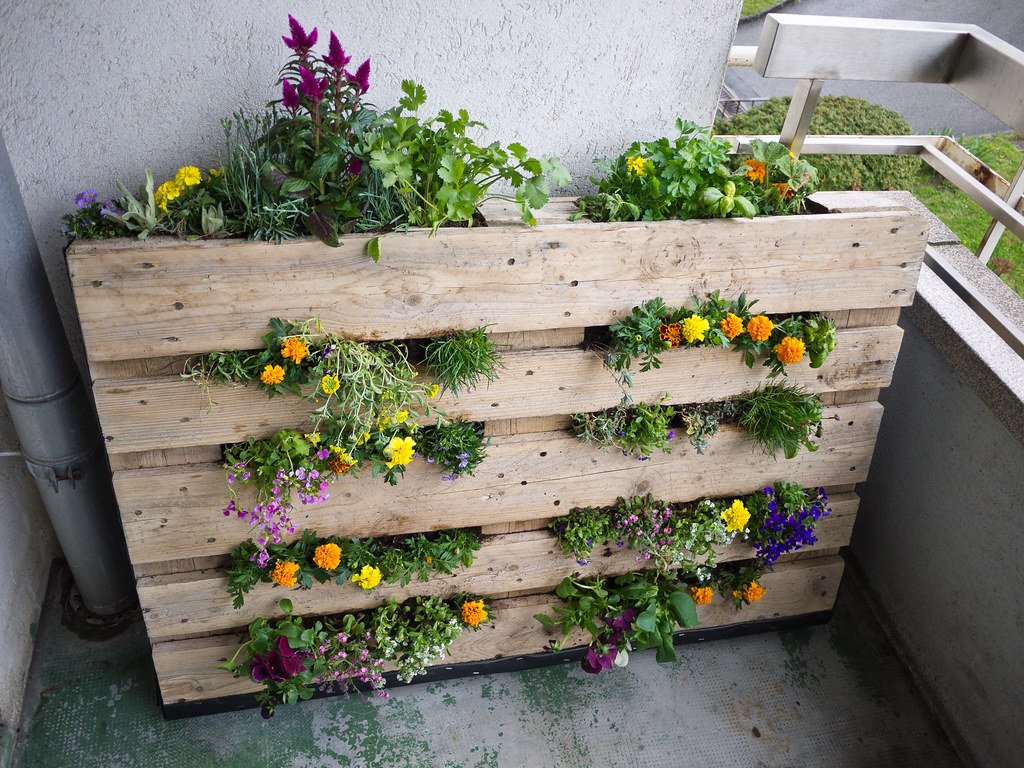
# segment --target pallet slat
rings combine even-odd
[[[725,600],[717,599],[711,605],[697,607],[701,625],[704,629],[747,622],[810,614],[832,608],[843,569],[843,561],[835,556],[788,563],[765,575],[762,584],[769,590],[761,601],[736,612]],[[237,679],[215,667],[232,656],[243,638],[235,634],[199,639],[154,644],[153,656],[163,703],[169,704],[256,693],[260,688],[248,678]],[[455,641],[442,665],[496,658],[503,658],[543,652],[550,636],[532,616],[536,613],[548,611],[557,601],[550,595],[499,601],[493,606],[497,620],[477,632],[466,632]],[[581,632],[572,636],[566,647],[582,645],[588,640]]]
[[[573,507],[611,504],[619,496],[648,493],[672,502],[745,493],[781,479],[826,487],[865,480],[883,409],[877,402],[826,408],[821,450],[814,453],[803,451],[791,461],[764,456],[736,427],[725,427],[711,442],[706,455],[700,456],[685,442],[669,455],[657,453],[645,462],[583,444],[569,433],[546,433],[494,438],[487,459],[472,477],[464,477],[454,483],[442,483],[435,468],[421,463],[412,464],[398,486],[392,487],[365,475],[336,482],[325,504],[300,506],[293,518],[297,529],[312,528],[322,534],[349,537],[393,535],[534,519],[565,513]],[[209,466],[158,468],[114,473],[114,482],[132,562],[141,563],[225,554],[247,536],[245,524],[220,514],[229,494],[222,468]]]
[[[242,629],[257,617],[279,617],[278,601],[286,595],[293,603],[296,615],[330,615],[374,608],[392,598],[402,602],[416,596],[438,595],[449,598],[461,592],[486,596],[518,590],[553,590],[563,578],[577,571],[584,576],[613,575],[654,567],[653,562],[636,563],[636,552],[625,548],[606,547],[596,550],[587,566],[562,553],[555,536],[546,531],[496,536],[484,542],[472,566],[447,575],[435,575],[427,582],[415,581],[406,586],[384,585],[367,592],[353,585],[317,584],[311,590],[285,590],[263,583],[246,595],[243,607],[234,610],[226,589],[228,581],[222,571],[206,571],[139,579],[138,590],[149,636],[153,642],[196,634]],[[859,501],[854,494],[845,494],[831,498],[832,514],[821,521],[817,529],[818,544],[805,551],[848,545]],[[736,542],[718,550],[719,562],[749,559],[754,555],[749,543]]]
[[[94,391],[108,452],[112,454],[236,442],[252,437],[267,437],[283,427],[308,427],[312,403],[295,398],[268,398],[263,390],[242,385],[211,386],[208,394],[193,381],[169,378],[95,382]],[[450,415],[476,421],[530,418],[599,410],[619,404],[623,392],[596,352],[579,349],[543,349],[506,352],[499,380],[455,400],[443,397],[437,404]],[[757,364],[748,370],[737,352],[715,348],[692,348],[666,352],[660,369],[637,375],[629,394],[637,401],[655,401],[668,391],[670,403],[695,403],[721,400],[748,392],[766,382],[766,369]],[[838,346],[821,368],[812,370],[806,360],[789,368],[787,382],[814,392],[879,388],[890,383],[903,332],[895,325],[838,331]],[[217,403],[210,409],[210,397]]]
[[[334,250],[310,239],[277,244],[230,241],[121,240],[74,244],[67,257],[89,361],[129,359],[257,347],[269,317],[299,319],[318,316],[327,328],[360,339],[426,337],[484,325],[498,333],[610,324],[641,302],[660,294],[670,306],[688,304],[692,295],[719,289],[726,297],[744,291],[761,300],[760,310],[777,313],[907,305],[912,299],[926,235],[923,220],[906,212],[885,211],[763,218],[598,224],[588,223],[441,230],[432,238],[426,230],[386,236],[380,263],[373,263],[364,252],[369,236],[349,235]]]

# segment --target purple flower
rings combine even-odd
[[[459,461],[458,468],[467,468],[469,461],[469,457],[468,453],[459,453],[456,458],[460,460]]]
[[[621,632],[631,627],[639,612],[634,607],[626,610],[618,616],[612,619],[608,624],[614,630]]]
[[[95,189],[86,189],[75,196],[75,204],[80,209],[84,209],[96,201],[98,194]]]
[[[300,64],[298,68],[300,76],[299,90],[315,104],[319,104],[323,99],[328,82],[326,77],[318,80],[312,72]]]
[[[282,80],[282,105],[293,113],[298,110],[300,105],[299,96],[294,86],[288,79]]]
[[[581,668],[586,672],[592,674],[597,674],[603,669],[611,669],[617,654],[617,647],[613,645],[608,646],[606,652],[600,654],[593,643],[588,648],[581,662]]]
[[[348,171],[351,175],[355,175],[357,176],[361,174],[363,170],[363,165],[362,161],[358,158],[353,158],[350,162],[348,167]]]
[[[278,642],[277,649],[270,651],[266,654],[254,654],[249,664],[253,679],[258,682],[263,682],[269,680],[280,683],[299,674],[304,669],[303,656],[291,648],[286,637],[280,636]]]
[[[323,61],[331,67],[338,73],[341,73],[351,60],[351,56],[347,56],[338,39],[333,30],[330,34],[329,51],[327,55],[323,57]]]
[[[302,57],[306,57],[317,41],[318,37],[317,29],[315,28],[307,35],[303,27],[293,16],[289,14],[288,19],[292,37],[282,37],[283,42],[298,55]]]
[[[322,461],[327,459],[330,455],[330,451],[326,448],[321,448],[316,454],[318,459]]]
[[[370,59],[367,59],[359,66],[355,74],[345,72],[346,76],[350,82],[358,87],[361,93],[365,93],[369,90]]]

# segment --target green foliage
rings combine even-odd
[[[810,441],[812,437],[821,438],[823,409],[820,396],[808,394],[801,388],[780,384],[764,385],[738,399],[739,424],[753,440],[757,442],[765,453],[774,457],[780,448],[787,459],[795,458],[801,446],[812,453],[819,447]]]
[[[436,425],[422,428],[417,438],[417,452],[430,462],[445,470],[444,479],[454,480],[464,474],[472,475],[474,471],[486,457],[486,449],[490,439],[484,437],[482,424],[460,420],[439,421]]]
[[[722,566],[715,574],[715,582],[722,597],[731,602],[734,608],[738,610],[751,603],[750,594],[746,592],[747,588],[759,582],[765,573],[765,567],[758,561],[742,563],[729,563]]]
[[[794,155],[787,147],[777,142],[766,142],[754,138],[751,142],[752,157],[742,161],[741,169],[751,186],[749,194],[757,203],[760,212],[764,215],[781,215],[798,213],[803,208],[806,197],[815,190],[817,182],[817,171],[811,163]]]
[[[577,627],[590,633],[592,644],[605,652],[610,628],[621,629],[621,636],[616,644],[619,656],[628,659],[628,651],[657,648],[656,660],[660,663],[674,661],[676,657],[672,637],[677,627],[696,627],[698,623],[693,600],[683,584],[671,575],[656,571],[639,571],[610,579],[601,578],[581,579],[567,576],[555,591],[563,604],[553,608],[554,615],[536,614],[535,618],[548,629],[558,629],[562,635],[561,639],[552,641],[550,650],[559,651]]]
[[[455,115],[443,109],[435,118],[422,119],[416,114],[426,100],[426,90],[409,79],[402,82],[404,95],[398,106],[380,115],[374,123],[368,149],[371,167],[382,174],[382,187],[396,188],[405,220],[410,226],[429,227],[434,231],[448,222],[462,222],[471,227],[478,206],[488,198],[513,199],[513,196],[492,193],[491,188],[502,181],[515,189],[514,199],[519,205],[525,222],[535,224],[533,211],[547,203],[550,189],[548,179],[556,186],[567,185],[570,176],[557,158],[533,158],[520,143],[503,148],[496,142],[481,147],[470,135],[471,130],[487,126],[470,118],[465,109]],[[397,218],[398,212],[392,210],[390,218]]]
[[[680,408],[678,412],[691,444],[699,454],[703,455],[710,441],[717,433],[722,423],[735,421],[738,411],[737,404],[734,400],[725,402],[699,404]]]
[[[118,187],[122,195],[116,200],[122,211],[120,214],[110,214],[110,218],[118,222],[128,231],[136,234],[141,241],[151,234],[168,233],[172,231],[163,220],[163,216],[155,201],[155,190],[152,172],[148,168],[145,173],[145,181],[139,188],[138,197],[134,196],[122,183],[118,182]]]
[[[459,331],[448,336],[431,339],[425,348],[425,364],[430,374],[442,388],[442,392],[448,391],[457,397],[461,390],[475,387],[484,380],[489,384],[498,379],[497,369],[503,366],[497,346],[488,339],[485,326],[469,331]]]
[[[257,561],[259,547],[252,541],[243,542],[232,551],[227,574],[229,580],[227,590],[233,597],[233,604],[236,609],[244,605],[244,596],[259,583],[272,583],[271,573],[278,562],[290,562],[300,565],[296,575],[298,588],[309,589],[314,584],[332,581],[344,585],[361,566],[370,565],[380,570],[382,582],[406,586],[414,577],[425,583],[432,573],[450,574],[459,566],[470,567],[480,546],[479,537],[471,531],[455,530],[426,535],[387,539],[343,539],[336,537],[319,538],[315,531],[307,529],[292,543],[271,543],[266,547],[271,557],[263,568]],[[331,542],[341,549],[341,559],[337,568],[327,570],[317,565],[313,560],[317,547]]]
[[[128,234],[124,224],[114,217],[120,212],[113,200],[102,204],[97,198],[96,190],[85,190],[75,197],[76,210],[72,213],[63,216],[61,231],[69,240],[81,240],[119,237]]]
[[[670,427],[675,411],[672,406],[640,403],[632,406],[621,405],[598,413],[578,413],[572,415],[572,429],[583,443],[599,445],[606,449],[613,446],[621,449],[624,455],[647,457],[659,449],[665,453],[671,453],[670,439]]]
[[[904,155],[890,156],[869,155],[865,156],[824,155],[810,157],[809,161],[817,168],[819,179],[818,188],[831,190],[864,189],[911,189],[921,164],[918,158]],[[877,135],[907,135],[913,132],[911,126],[898,113],[858,98],[843,96],[821,96],[810,124],[809,134]],[[746,112],[725,120],[715,120],[715,131],[721,134],[761,135],[779,134],[790,102],[790,98],[772,98]]]
[[[296,237],[307,231],[305,223],[309,214],[307,199],[300,197],[282,197],[274,187],[265,181],[265,171],[272,165],[273,155],[268,137],[274,125],[275,114],[269,111],[255,116],[240,109],[231,119],[222,119],[226,145],[226,158],[222,173],[217,182],[228,221],[227,227],[231,232],[243,234],[249,239],[279,242]]]
[[[652,221],[736,215],[751,217],[757,214],[756,207],[743,195],[747,186],[742,172],[731,170],[728,162],[731,145],[727,140],[714,137],[710,129],[700,127],[689,121],[677,120],[678,137],[674,141],[664,137],[650,142],[635,142],[613,161],[596,161],[603,176],[592,180],[597,186],[597,193],[579,199],[579,210],[572,218],[586,217],[598,221]]]

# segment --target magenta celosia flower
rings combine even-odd
[[[307,35],[303,27],[290,13],[288,19],[292,37],[282,37],[282,39],[287,46],[300,56],[305,57],[317,42],[318,36],[316,27]]]
[[[348,168],[348,172],[353,175],[360,175],[363,170],[363,165],[362,161],[358,158],[353,158],[350,162]]]
[[[299,90],[315,104],[321,102],[327,87],[327,78],[323,78],[318,80],[312,72],[299,64],[298,68],[300,76]]]
[[[282,81],[282,100],[283,106],[293,112],[297,111],[300,105],[299,96],[297,91],[292,83],[287,79]]]
[[[349,82],[355,85],[360,89],[361,93],[365,93],[369,90],[370,59],[367,59],[360,65],[354,74],[345,72]]]
[[[335,33],[332,31],[330,36],[329,51],[327,55],[323,57],[323,61],[338,73],[341,73],[351,60],[351,56],[347,56],[338,39]]]

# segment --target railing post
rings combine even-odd
[[[802,79],[798,83],[783,125],[779,140],[783,144],[789,147],[794,154],[799,154],[808,131],[810,124],[824,81],[819,79]]]
[[[980,243],[976,256],[982,263],[987,264],[991,258],[1006,228],[1003,224],[993,218],[987,230]],[[1016,209],[1019,204],[1024,197],[1024,159],[1020,165],[1004,199],[1009,206]]]

